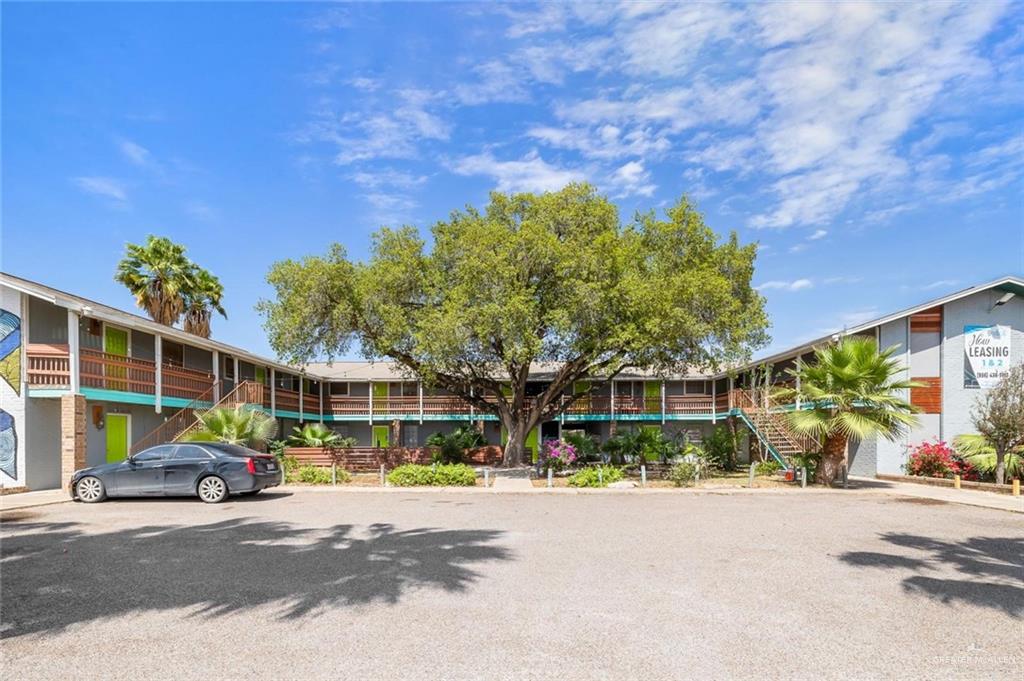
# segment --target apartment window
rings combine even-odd
[[[234,363],[233,358],[225,355],[223,359],[224,366],[223,367],[223,374],[224,378],[230,379],[234,379]],[[165,346],[165,353],[166,351],[166,344]]]
[[[620,381],[616,383],[616,396],[629,397],[633,396],[633,382],[629,381]]]
[[[404,424],[402,429],[403,433],[402,438],[404,447],[417,447],[419,442],[419,428],[418,424]]]
[[[706,381],[700,380],[690,380],[685,383],[685,394],[702,395],[708,394],[706,387]]]
[[[164,364],[181,367],[184,366],[184,347],[180,344],[164,339],[162,342],[162,356]]]
[[[329,384],[330,390],[330,395],[335,396],[346,396],[350,394],[349,383],[347,382],[332,382]]]
[[[404,397],[416,397],[418,394],[417,383],[413,382],[403,382],[401,385],[401,395]]]

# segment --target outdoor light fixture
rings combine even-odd
[[[1005,304],[1015,297],[1016,293],[1011,291],[1012,292],[1007,292],[1000,298],[996,301],[990,310],[994,309]]]

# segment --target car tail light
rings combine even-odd
[[[246,461],[247,471],[251,474],[255,474],[256,472],[255,462],[254,458],[250,457]]]

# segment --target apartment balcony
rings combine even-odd
[[[79,370],[81,388],[151,395],[156,395],[156,362],[112,354],[90,349],[80,349]],[[69,388],[71,384],[70,354],[68,345],[28,344],[26,348],[27,366],[26,370],[28,385],[33,388]],[[212,371],[205,371],[164,363],[161,368],[162,386],[161,393],[162,397],[192,400],[207,393],[215,383]]]

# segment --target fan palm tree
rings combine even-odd
[[[338,446],[342,440],[341,436],[322,424],[316,423],[311,424],[307,424],[301,427],[293,427],[293,433],[288,439],[288,443],[293,446],[329,448]]]
[[[128,243],[125,256],[118,264],[115,280],[126,286],[135,298],[137,306],[146,312],[156,322],[170,326],[178,322],[185,309],[184,293],[188,285],[193,265],[185,255],[185,248],[164,237],[149,235],[144,245]]]
[[[211,332],[211,318],[214,310],[227,319],[226,313],[221,303],[223,295],[223,287],[218,278],[205,269],[193,266],[184,293],[184,330],[207,339]]]
[[[954,437],[954,447],[958,454],[976,469],[987,475],[995,476],[998,468],[998,459],[996,450],[982,434],[964,434]],[[1024,444],[1006,452],[1004,460],[1005,475],[1011,478],[1017,478],[1024,477]]]
[[[805,363],[799,360],[796,367],[788,371],[800,388],[787,387],[776,390],[776,398],[785,402],[801,401],[803,407],[787,414],[793,430],[815,437],[821,444],[822,454],[816,473],[816,482],[830,486],[835,480],[845,459],[846,444],[852,439],[859,440],[875,434],[894,442],[917,424],[916,408],[902,397],[901,393],[919,385],[898,377],[904,370],[894,358],[896,347],[880,351],[872,338],[847,338],[839,343],[815,349],[813,362]]]
[[[201,428],[188,434],[184,439],[192,441],[215,441],[252,447],[259,447],[275,435],[277,430],[277,423],[275,419],[264,412],[247,405],[239,405],[233,408],[216,408],[196,415],[202,424]]]

